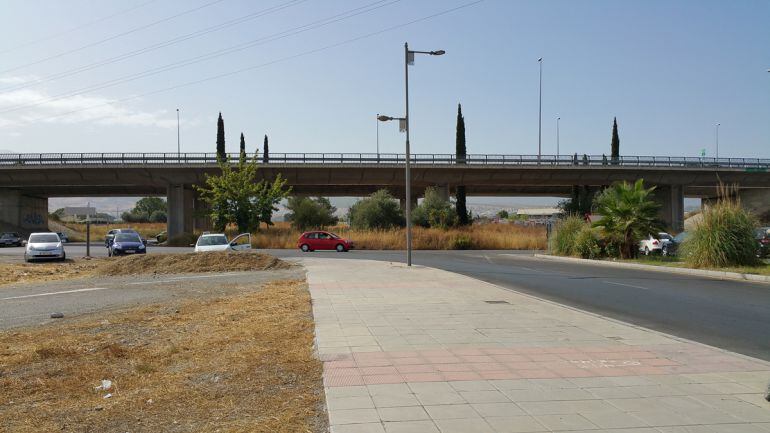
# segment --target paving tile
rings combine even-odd
[[[459,394],[464,398],[466,402],[471,403],[490,403],[509,402],[508,397],[501,392],[496,390],[486,390],[484,391],[459,391]]]
[[[528,413],[532,415],[567,414],[579,413],[584,414],[590,412],[617,412],[617,410],[607,402],[600,400],[573,400],[571,401],[554,401],[532,402],[518,402],[517,404]]]
[[[350,409],[374,408],[374,404],[369,396],[363,396],[334,397],[332,398],[327,397],[326,402],[329,410]]]
[[[366,409],[347,409],[333,410],[329,412],[331,425],[344,424],[353,424],[379,422],[380,420],[379,415],[375,409],[368,408]]]
[[[385,422],[384,425],[386,433],[440,433],[439,429],[436,426],[433,421],[402,421],[398,422]]]
[[[493,382],[485,380],[476,380],[472,381],[466,381],[450,382],[450,386],[457,391],[473,391],[494,390],[498,389]]]
[[[599,427],[605,429],[635,428],[638,427],[648,427],[649,425],[639,418],[630,413],[626,413],[621,411],[610,411],[592,412],[580,412],[581,415]]]
[[[382,421],[408,421],[429,420],[430,418],[422,406],[402,406],[400,407],[384,407],[376,409],[378,412]]]
[[[524,411],[519,406],[514,403],[506,402],[500,403],[474,403],[470,405],[483,417],[508,417],[522,415],[526,415]]]
[[[537,421],[551,431],[587,430],[598,428],[587,419],[577,414],[562,414],[560,415],[539,415],[533,416]]]
[[[533,417],[526,415],[521,416],[495,417],[489,417],[485,418],[487,422],[492,428],[495,433],[524,433],[545,432],[550,431]]]
[[[431,405],[423,406],[431,418],[435,420],[442,419],[473,418],[482,416],[470,405],[468,404],[449,404],[445,405]]]
[[[494,433],[494,431],[490,425],[484,420],[480,418],[467,418],[465,419],[447,419],[435,420],[436,425],[437,425],[442,433]]]
[[[331,433],[386,433],[382,424],[378,422],[378,423],[351,424],[339,425],[331,426]]]

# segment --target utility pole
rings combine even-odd
[[[176,109],[177,115],[177,141],[178,153],[178,157],[179,159],[181,153],[180,140],[180,112],[179,108]]]
[[[557,161],[560,154],[560,147],[559,149],[560,144],[559,142],[560,138],[559,125],[560,117],[557,117],[557,153]]]
[[[538,59],[539,67],[539,113],[538,136],[538,164],[540,163],[542,152],[542,62],[543,58],[542,57]]]

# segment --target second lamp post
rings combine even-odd
[[[377,118],[382,121],[398,120],[403,123],[403,128],[406,134],[405,151],[405,209],[406,229],[407,265],[411,267],[412,261],[411,206],[411,188],[410,165],[410,150],[409,127],[409,91],[408,66],[414,63],[414,54],[441,55],[445,54],[445,50],[429,51],[413,51],[408,49],[408,43],[404,43],[405,61],[405,116],[402,118],[397,118],[381,115]]]

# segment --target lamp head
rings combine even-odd
[[[436,51],[431,51],[430,54],[436,56],[444,55],[445,54],[445,50],[438,50]]]
[[[380,115],[376,118],[380,121],[384,122],[386,121],[390,121],[394,119],[390,116]]]

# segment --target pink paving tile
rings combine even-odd
[[[349,354],[320,354],[318,358],[322,361],[348,360],[350,360],[354,358]]]
[[[397,371],[400,373],[432,373],[436,371],[433,365],[425,364],[418,364],[416,365],[410,365],[396,366]]]
[[[368,385],[373,384],[391,384],[402,383],[406,380],[400,375],[396,374],[384,374],[382,375],[371,375],[363,376],[364,383]]]
[[[457,349],[452,349],[450,350],[453,354],[458,355],[474,356],[479,355],[483,355],[485,354],[484,350],[476,348],[459,348]]]
[[[366,359],[357,361],[357,365],[360,367],[375,367],[388,366],[392,365],[391,359],[381,358],[383,359]]]
[[[567,378],[592,377],[597,376],[592,372],[585,369],[570,367],[561,368],[552,370],[560,377]]]
[[[425,356],[426,360],[430,363],[436,363],[434,364],[445,363],[458,363],[462,361],[460,358],[453,356]]]
[[[330,368],[328,369],[324,369],[323,375],[326,377],[335,377],[354,376],[362,375],[361,374],[358,368]]]
[[[472,367],[468,364],[461,363],[459,364],[438,364],[435,366],[437,371],[444,372],[466,372],[473,371]]]
[[[650,366],[636,366],[632,367],[623,367],[627,370],[632,374],[639,375],[649,375],[668,374],[668,370],[664,368],[660,367]]]
[[[395,358],[391,359],[392,364],[397,366],[399,365],[422,364],[427,363],[425,362],[427,361],[420,357],[406,357],[402,358]]]
[[[402,376],[405,382],[430,382],[443,381],[444,379],[442,375],[437,373],[403,373]]]
[[[478,373],[482,379],[489,380],[502,380],[517,379],[521,377],[515,373],[510,371],[483,371]]]
[[[459,357],[465,362],[472,363],[491,363],[497,361],[493,357],[486,355],[464,355]]]
[[[533,361],[549,361],[562,360],[562,357],[557,354],[544,353],[542,354],[530,354],[529,357]]]
[[[360,369],[362,375],[386,375],[390,374],[394,375],[399,373],[398,372],[395,367],[365,367]]]
[[[631,352],[626,352],[627,357],[631,359],[646,359],[657,358],[659,355],[646,351],[635,351]]]
[[[510,348],[485,348],[487,349],[483,349],[483,350],[486,354],[495,355],[510,355],[515,354],[515,350]]]
[[[532,360],[529,357],[524,355],[505,354],[499,355],[501,354],[497,354],[491,356],[495,361],[507,363],[512,362],[528,362]]]
[[[324,368],[351,368],[356,367],[356,365],[355,361],[350,360],[346,360],[344,361],[328,361],[324,363]]]
[[[382,359],[387,357],[386,352],[361,352],[353,354],[353,356],[357,361],[361,360]]]
[[[506,366],[500,363],[490,362],[485,363],[474,363],[470,364],[474,371],[501,371],[506,370]]]
[[[385,352],[389,358],[408,358],[419,357],[419,353],[416,351],[395,351],[393,352]]]
[[[420,354],[425,357],[442,357],[453,356],[451,352],[447,350],[439,349],[435,349],[437,350],[429,350],[421,351]]]
[[[349,376],[347,377],[332,377],[324,378],[324,385],[328,387],[356,386],[361,385],[365,385],[361,376]]]
[[[624,376],[633,375],[630,371],[619,368],[590,368],[586,370],[596,374],[597,376],[608,377]]]
[[[644,360],[643,365],[648,366],[671,366],[680,365],[680,364],[672,360],[665,358],[656,358],[652,359],[648,359]]]
[[[522,378],[531,379],[539,379],[556,378],[561,377],[557,373],[547,370],[519,370],[514,372]]]
[[[451,381],[461,381],[480,380],[483,378],[480,374],[472,372],[443,372],[442,375],[444,378],[444,380]]]
[[[542,364],[535,362],[519,362],[505,363],[506,367],[512,370],[526,370],[537,369],[542,368]]]

